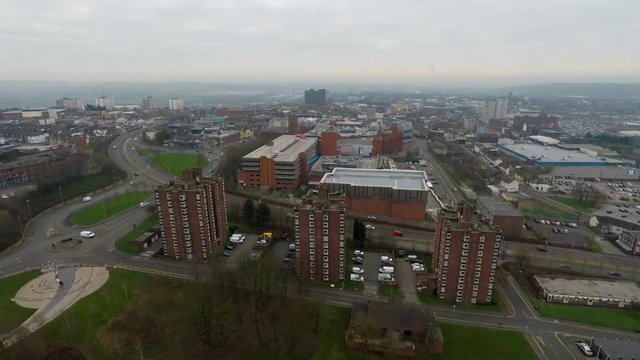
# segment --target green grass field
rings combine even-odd
[[[553,200],[573,208],[579,211],[584,212],[590,212],[594,209],[593,205],[587,202],[581,201],[575,198],[558,196],[548,196]]]
[[[538,360],[537,356],[522,333],[515,331],[502,330],[444,323],[440,323],[444,339],[444,351],[442,355],[437,357],[437,359],[444,360],[466,360],[470,359],[479,360],[509,360],[513,359],[524,360]]]
[[[394,298],[402,299],[406,298],[403,292],[398,288],[384,284],[380,284],[379,286],[378,284],[378,294],[382,296],[386,296]]]
[[[73,214],[71,220],[74,224],[81,225],[92,225],[117,214],[134,206],[143,201],[147,200],[151,194],[151,192],[143,191],[145,192],[136,192],[120,194],[100,202],[98,202]]]
[[[525,215],[527,215],[542,218],[560,219],[567,220],[577,220],[577,216],[573,214],[567,212],[552,210],[548,208],[534,202],[525,200],[521,202],[519,206],[519,210]]]
[[[163,153],[152,157],[150,161],[153,166],[175,176],[180,177],[184,169],[199,166],[206,167],[208,162],[207,159],[202,159],[203,163],[199,164],[198,158],[196,155],[187,153]]]
[[[586,306],[544,303],[537,299],[532,299],[542,315],[548,317],[607,327],[616,329],[640,332],[640,311],[628,309],[610,308],[606,308],[591,306]]]
[[[354,281],[352,281],[348,279],[347,278],[344,282],[344,289],[362,292],[364,289],[364,282]]]
[[[154,214],[149,217],[142,223],[137,225],[135,229],[132,230],[125,235],[121,238],[116,241],[116,248],[121,251],[131,254],[137,254],[141,252],[139,248],[133,245],[132,241],[138,237],[143,234],[146,229],[159,223],[158,216]]]
[[[349,325],[351,313],[351,309],[324,304],[320,306],[319,329],[317,345],[317,349],[312,359],[318,360],[323,359],[367,359],[367,356],[357,351],[347,348],[344,343],[344,339],[345,333]]]
[[[80,349],[86,354],[90,354],[89,358],[100,359],[110,359],[115,357],[110,350],[102,344],[98,335],[103,327],[117,314],[121,312],[128,304],[136,298],[141,290],[141,285],[148,275],[143,273],[116,269],[111,269],[107,283],[99,290],[77,302],[63,314],[45,326],[40,332],[44,337],[53,341],[69,341]]]
[[[28,282],[41,274],[41,272],[36,270],[25,272],[12,276],[6,278],[0,279],[0,333],[3,333],[11,331],[32,315],[36,310],[24,308],[10,301],[16,294],[18,290]]]
[[[138,147],[140,146],[136,147],[136,152],[138,155],[139,156],[143,157],[147,155],[155,154],[158,150],[151,148]]]

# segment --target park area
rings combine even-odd
[[[136,206],[141,202],[146,201],[151,196],[151,192],[145,191],[138,191],[140,192],[135,192],[120,194],[99,202],[95,203],[90,206],[80,210],[72,215],[71,220],[73,224],[80,225],[92,225],[118,214],[134,206]]]
[[[516,331],[502,330],[445,323],[441,323],[440,326],[445,340],[444,345],[444,353],[436,358],[439,360],[464,360],[471,359],[480,360],[484,359],[499,360],[509,360],[513,359],[524,360],[538,360],[537,356],[522,333]]]
[[[165,172],[173,175],[177,177],[181,176],[184,169],[196,167],[206,167],[208,163],[207,158],[200,158],[196,155],[188,153],[162,153],[151,157],[150,161],[153,166]]]

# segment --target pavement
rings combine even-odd
[[[0,277],[38,268],[45,262],[55,259],[58,263],[96,265],[110,265],[163,275],[193,278],[194,271],[207,274],[212,270],[208,266],[122,253],[115,249],[115,241],[132,229],[134,224],[142,222],[149,215],[146,210],[135,207],[90,228],[97,236],[86,241],[76,249],[61,253],[52,252],[48,249],[51,241],[47,232],[53,226],[56,230],[56,236],[77,235],[84,227],[75,227],[64,222],[71,214],[84,206],[90,206],[92,202],[84,203],[77,199],[62,204],[40,214],[29,223],[21,243],[0,254]],[[566,348],[556,335],[561,333],[584,337],[596,336],[638,339],[638,334],[561,321],[538,318],[531,305],[517,289],[511,278],[501,287],[506,299],[513,306],[513,313],[505,315],[456,310],[434,306],[423,306],[441,320],[480,326],[515,329],[524,332],[542,359],[570,359]],[[588,275],[606,274],[609,270],[622,272],[622,278],[637,280],[640,276],[640,259],[629,257],[550,247],[548,252],[537,252],[533,244],[517,243],[505,241],[503,245],[507,260],[512,260],[524,253],[534,265],[559,269],[559,264],[571,264],[573,270]],[[131,148],[135,143],[134,136],[141,136],[142,129],[118,136],[109,150],[109,156],[131,176],[120,185],[97,196],[95,201],[113,196],[134,180],[138,187],[152,189],[158,184],[167,182],[174,177],[148,166]],[[306,288],[303,295],[341,306],[350,306],[353,301],[387,301],[377,295],[377,270],[379,262],[376,254],[372,253],[373,260],[367,255],[365,259],[365,292],[361,294],[331,289]],[[402,228],[404,237],[392,237],[399,247],[424,252],[432,250],[433,233],[420,230]],[[451,199],[461,197],[436,163],[432,163],[433,169]],[[387,237],[397,227],[376,223],[376,231]],[[132,176],[135,171],[139,176]]]
[[[2,343],[6,347],[11,345],[30,333],[34,332],[61,314],[82,298],[94,292],[104,285],[108,279],[109,273],[105,267],[64,267],[58,269],[57,274],[53,271],[49,271],[32,280],[20,289],[13,300],[19,305],[26,308],[37,309],[35,313],[13,331],[2,336]],[[59,284],[58,279],[64,284]]]

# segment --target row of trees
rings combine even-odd
[[[258,203],[257,208],[254,204],[253,200],[249,198],[245,202],[242,209],[242,219],[246,222],[253,225],[261,226],[265,226],[269,225],[271,218],[271,209],[266,203],[262,202]]]

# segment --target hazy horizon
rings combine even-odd
[[[35,81],[89,81],[260,83],[317,82],[404,83],[494,83],[517,84],[560,82],[635,82],[640,80],[640,41],[636,36],[640,30],[635,14],[640,13],[640,1],[622,0],[614,3],[602,0],[543,0],[532,2],[497,0],[462,0],[451,3],[439,1],[367,1],[219,0],[214,2],[165,0],[147,1],[10,1],[3,1],[0,42],[4,53],[0,60],[0,80]]]

